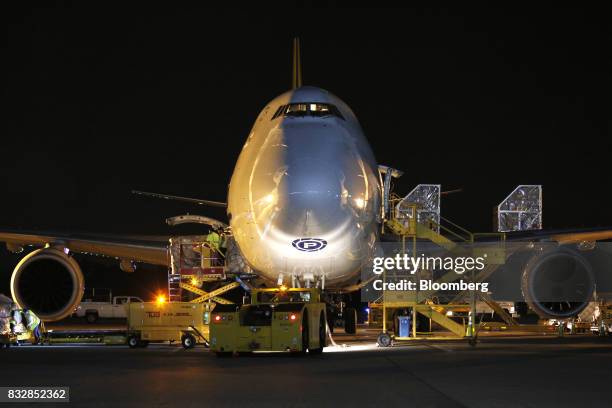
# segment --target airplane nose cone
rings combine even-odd
[[[298,237],[313,236],[324,234],[347,222],[351,215],[343,204],[343,187],[340,181],[341,172],[335,164],[328,162],[306,157],[294,161],[288,166],[287,173],[279,185],[279,191],[282,198],[279,202],[279,211],[276,227],[285,231],[284,232]]]
[[[376,222],[379,209],[379,180],[374,157],[353,115],[344,118],[330,117],[275,117],[268,122],[261,116],[251,132],[237,162],[231,181],[228,196],[228,212],[233,235],[245,260],[257,273],[273,282],[283,275],[307,281],[317,276],[324,277],[325,285],[338,285],[353,279],[360,265],[369,255],[376,236]]]
[[[231,203],[231,209],[238,208],[241,199],[246,205],[246,211],[233,213],[234,220],[244,218],[244,222],[255,227],[258,239],[272,240],[290,244],[295,239],[306,238],[337,239],[341,236],[350,239],[362,234],[364,227],[370,225],[377,207],[377,181],[371,172],[372,164],[364,161],[362,154],[354,140],[343,126],[314,123],[297,122],[276,127],[270,131],[258,150],[252,166],[244,181],[248,188]],[[236,235],[242,232],[236,227]],[[239,161],[237,168],[243,165]]]
[[[283,157],[284,174],[278,184],[278,211],[274,226],[285,233],[297,237],[314,237],[328,235],[338,232],[349,224],[356,224],[366,208],[366,202],[369,196],[367,176],[363,170],[363,164],[357,151],[343,128],[317,125],[296,125],[283,128],[283,140],[286,147]]]

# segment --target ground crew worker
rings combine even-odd
[[[213,230],[206,236],[206,241],[213,250],[218,251],[220,250],[221,238],[219,234],[214,230]]]
[[[558,336],[562,337],[564,334],[565,326],[565,322],[563,321],[559,321],[558,324]]]
[[[212,230],[206,237],[206,242],[212,251],[213,265],[218,265],[222,264],[221,259],[222,255],[221,248],[225,247],[225,243],[223,238],[216,230]]]
[[[33,334],[35,340],[35,344],[39,344],[41,341],[41,335],[40,330],[41,320],[33,312],[28,309],[25,309],[24,312],[26,318],[27,326],[28,330]]]

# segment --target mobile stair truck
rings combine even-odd
[[[208,344],[208,323],[211,309],[214,304],[205,303],[172,302],[158,301],[156,302],[130,303],[128,307],[128,320],[127,343],[130,348],[145,347],[151,342],[167,342],[172,343],[180,341],[183,347],[187,349],[192,348],[198,343]]]
[[[320,289],[314,288],[290,288],[281,287],[269,289],[252,289],[250,304],[240,305],[217,305],[211,315],[210,330],[210,349],[220,356],[261,351],[287,351],[298,354],[306,353],[315,354],[321,353],[326,345],[326,310],[325,303],[321,301]]]

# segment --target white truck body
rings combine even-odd
[[[84,301],[78,306],[75,312],[75,316],[80,317],[85,317],[90,322],[94,322],[100,318],[127,318],[127,306],[131,303],[141,303],[144,301],[138,297],[130,296],[114,296],[110,302],[100,302]]]

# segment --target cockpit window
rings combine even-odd
[[[310,116],[319,117],[334,116],[344,120],[344,118],[338,109],[334,105],[322,103],[293,103],[291,104],[283,105],[279,107],[271,119],[272,120],[281,116],[292,117],[301,117]]]
[[[304,104],[301,103],[297,104],[293,104],[287,105],[285,110],[283,111],[284,116],[305,116],[309,114],[308,104]]]

